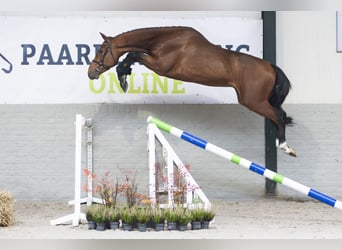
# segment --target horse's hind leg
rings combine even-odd
[[[285,129],[287,124],[292,124],[292,118],[287,116],[286,112],[281,108],[281,104],[282,104],[286,96],[286,95],[282,97],[278,95],[278,93],[277,92],[273,92],[271,96],[269,98],[269,102],[273,108],[275,114],[277,118],[277,122],[273,122],[277,125],[277,131],[276,146],[282,150],[290,155],[295,156],[295,151],[291,148],[288,145],[285,138]]]
[[[283,151],[288,154],[295,157],[296,155],[295,150],[288,145],[286,141],[285,135],[285,131],[286,125],[289,119],[288,120],[286,112],[280,107],[278,108],[273,107],[275,113],[277,118],[277,124],[276,122],[277,128],[277,133],[276,146]]]
[[[296,156],[295,150],[293,148],[289,147],[286,141],[285,135],[286,117],[286,112],[280,108],[273,107],[268,101],[263,101],[265,102],[257,103],[254,102],[250,103],[246,103],[248,104],[240,103],[242,104],[251,110],[269,119],[276,125],[277,129],[277,140],[276,144],[278,148],[282,150],[286,153],[292,156]]]

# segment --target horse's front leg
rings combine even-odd
[[[127,79],[127,75],[130,75],[132,71],[131,67],[129,67],[133,64],[129,64],[127,58],[127,56],[121,63],[120,61],[116,68],[117,76],[120,82],[120,85],[123,91],[126,92],[127,92],[128,86]]]
[[[133,65],[137,60],[137,58],[140,54],[140,52],[129,52],[126,57],[123,61],[119,62],[116,68],[117,74],[117,76],[120,82],[120,85],[123,91],[126,92],[127,92],[128,86],[127,79],[127,75],[131,75],[132,70],[131,65]]]

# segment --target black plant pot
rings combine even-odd
[[[142,232],[146,232],[147,228],[147,225],[143,223],[138,223],[138,231]]]
[[[180,232],[181,231],[185,231],[189,229],[188,228],[187,224],[179,224],[178,228]]]
[[[96,223],[96,230],[99,231],[105,231],[106,229],[106,223]]]
[[[115,230],[119,229],[119,222],[110,222],[110,229]]]
[[[175,222],[167,222],[167,226],[168,230],[176,230],[177,228],[177,223]]]
[[[88,229],[91,230],[95,230],[96,228],[96,222],[94,221],[88,221]]]
[[[199,221],[193,221],[192,223],[191,221],[192,229],[193,230],[197,230],[201,229],[201,222]]]
[[[124,231],[132,231],[133,229],[133,228],[132,224],[123,223],[122,228]]]
[[[155,230],[158,231],[164,231],[164,225],[165,227],[164,223],[157,223],[159,224],[155,224]]]
[[[202,221],[201,226],[202,229],[209,229],[209,227],[210,221]]]

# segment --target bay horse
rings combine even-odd
[[[201,33],[190,27],[154,27],[137,29],[120,34],[114,37],[110,37],[100,33],[104,41],[88,68],[88,78],[93,79],[98,79],[100,75],[116,65],[116,71],[122,88],[126,93],[128,85],[126,77],[132,73],[131,65],[137,62],[145,66],[159,75],[183,81],[196,83],[209,86],[220,87],[233,87],[236,91],[239,103],[254,112],[269,119],[275,124],[277,129],[276,140],[276,146],[291,156],[296,156],[295,150],[288,146],[285,137],[285,124],[290,124],[292,120],[281,107],[291,87],[289,80],[279,67],[257,57],[225,49],[208,41]],[[119,63],[118,59],[127,52],[126,57]]]

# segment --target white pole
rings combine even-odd
[[[272,171],[264,167],[246,159],[221,148],[202,139],[196,136],[175,127],[156,118],[149,116],[147,122],[156,124],[156,126],[160,129],[194,145],[229,160],[230,161],[249,170],[267,178],[276,182],[284,185],[308,196],[324,203],[338,209],[342,209],[342,202],[334,198],[327,195],[316,190],[299,183],[280,174]]]
[[[82,115],[78,114],[76,116],[76,124],[75,129],[76,133],[75,140],[75,185],[74,206],[74,212],[75,216],[73,218],[73,226],[79,225],[80,215],[81,193],[81,165],[82,157],[81,153],[82,141],[82,126],[84,125],[85,121],[85,120]]]
[[[155,136],[153,132],[152,124],[149,124],[148,129],[148,148],[149,168],[149,197],[152,205],[155,206],[156,204],[156,183],[155,154]]]
[[[51,225],[56,225],[61,224],[72,221],[72,226],[78,226],[81,219],[82,220],[86,220],[86,217],[84,213],[81,213],[81,163],[82,157],[81,153],[82,141],[82,128],[85,124],[85,120],[83,116],[79,114],[76,115],[75,128],[75,173],[74,180],[75,178],[74,187],[74,200],[68,204],[74,204],[74,213],[62,217],[51,221],[50,222]]]
[[[91,119],[87,119],[86,124],[85,124],[87,128],[87,168],[88,172],[87,181],[87,206],[89,206],[92,204],[93,200],[93,184],[92,180],[93,176],[93,165],[92,146],[92,141],[93,143],[92,136],[92,132]]]
[[[194,194],[198,195],[204,204],[205,209],[209,209],[211,207],[211,203],[204,193],[200,187],[188,171],[183,163],[174,151],[171,146],[154,123],[149,123],[148,126],[149,140],[155,142],[155,138],[159,140],[166,152],[167,163],[168,177],[168,198],[169,202],[168,206],[173,206],[174,199],[173,194],[174,187],[173,168],[174,164],[176,165],[182,176],[186,179],[187,185],[187,205],[191,206],[192,200]],[[153,155],[149,150],[149,159],[151,162],[151,157],[155,160],[155,148],[153,148]],[[170,174],[169,170],[170,167],[172,169]],[[154,170],[154,160],[152,165]]]
[[[166,163],[168,175],[168,196],[169,202],[168,206],[170,207],[174,207],[174,193],[175,189],[174,182],[174,172],[173,159],[172,159],[170,154],[168,150],[167,155],[167,161]]]

